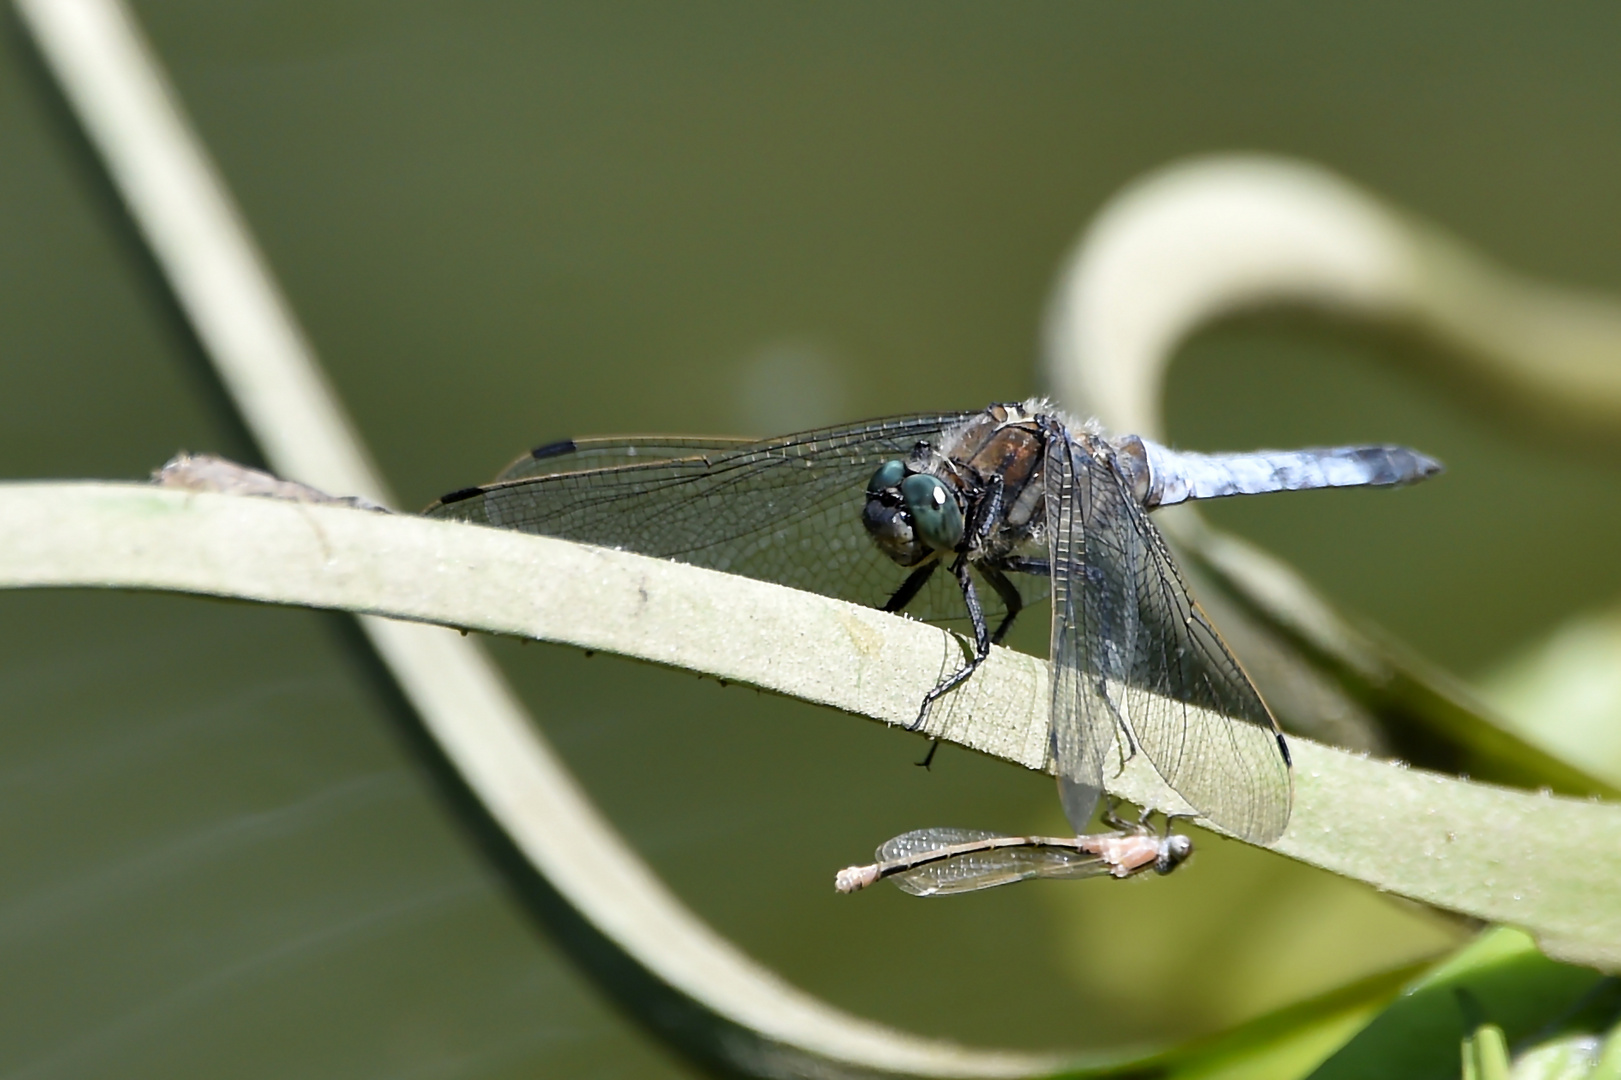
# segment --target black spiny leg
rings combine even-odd
[[[940,564],[938,559],[934,559],[913,571],[885,604],[883,610],[892,613],[899,612],[914,599],[931,577]],[[933,739],[925,758],[915,764],[926,769],[930,767],[939,745],[939,739]],[[918,720],[909,730],[913,730],[923,722],[921,712]]]
[[[900,611],[915,598],[939,566],[938,558],[932,560],[913,571],[883,606],[882,610],[889,613],[895,613]]]
[[[952,570],[958,581],[974,632],[975,644],[974,655],[967,665],[940,683],[925,696],[916,719],[907,730],[916,730],[921,727],[933,703],[946,693],[960,685],[988,658],[991,645],[990,635],[971,575],[970,566],[966,554],[961,554],[953,564]]]
[[[1018,556],[1010,556],[996,562],[996,568],[1005,572],[1011,572],[1022,573],[1040,577],[1051,577],[1050,564],[1047,559]]]
[[[958,546],[958,551],[973,551],[979,549],[999,522],[1003,503],[1005,482],[1000,475],[993,475],[987,482],[983,491],[972,501],[966,526],[964,541]]]
[[[982,562],[979,567],[980,572],[996,591],[1006,606],[1006,614],[992,637],[992,644],[1000,644],[1010,629],[1015,618],[1022,610],[1024,601],[1017,589],[1006,577],[1006,573],[1019,573],[1042,577],[1051,577],[1048,559],[1019,556],[1008,556],[994,561]]]
[[[1018,590],[999,569],[983,562],[979,568],[981,575],[993,588],[1005,606],[1005,615],[991,637],[991,644],[1000,644],[1023,607],[1023,598]]]
[[[933,702],[965,681],[988,657],[992,641],[972,578],[968,553],[978,549],[994,529],[1000,517],[1003,500],[1004,483],[1001,476],[993,475],[982,492],[971,502],[964,538],[958,549],[959,553],[951,568],[962,592],[975,637],[974,655],[967,665],[940,683],[925,696],[916,719],[909,729],[915,730],[921,727]],[[998,635],[1005,630],[1009,620],[1005,619],[998,629]],[[1006,602],[1001,586],[992,581],[993,585]],[[922,764],[932,761],[933,748]],[[1003,578],[1001,584],[1013,589]]]

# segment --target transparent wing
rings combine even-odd
[[[1078,488],[1089,479],[1090,463],[1061,428],[1049,432],[1043,468],[1051,597],[1050,736],[1064,813],[1078,835],[1085,832],[1102,793],[1105,762],[1117,744],[1118,719],[1106,695],[1110,677],[1123,678],[1122,649],[1135,633],[1135,615],[1092,586],[1083,524],[1086,497]]]
[[[875,858],[880,863],[900,861],[924,855],[939,849],[958,845],[999,838],[1008,835],[989,831],[938,827],[915,830],[890,838],[876,849]]]
[[[450,494],[427,508],[426,516],[457,519],[617,548],[731,572],[872,606],[882,606],[911,572],[881,554],[860,523],[867,481],[883,460],[908,457],[919,442],[938,443],[943,430],[974,415],[957,413],[895,418],[756,441],[659,437],[572,440],[540,449],[508,468],[502,481]],[[963,619],[962,594],[943,569],[905,609],[916,617],[944,623]],[[1040,579],[1017,574],[1022,592],[1033,601],[1045,590]],[[991,619],[1000,617],[993,589],[981,589]]]
[[[1110,874],[1110,866],[1097,855],[1066,848],[1023,846],[972,852],[931,862],[914,869],[888,875],[888,879],[904,891],[918,896],[938,896],[979,890],[1036,878],[1073,879]],[[938,849],[994,838],[1002,834],[972,830],[937,828],[912,831],[885,842],[876,853],[881,863],[923,856]]]
[[[1100,786],[1101,772],[1120,728],[1172,788],[1208,820],[1254,843],[1269,843],[1283,834],[1293,799],[1287,747],[1260,696],[1188,590],[1165,543],[1112,464],[1111,451],[1101,440],[1073,439],[1059,432],[1048,442],[1048,504],[1054,591],[1054,749],[1061,773],[1073,784]]]
[[[570,472],[612,468],[661,460],[733,452],[760,441],[752,438],[660,436],[625,436],[621,437],[595,437],[563,440],[537,447],[516,460],[498,475],[497,481],[508,481]]]

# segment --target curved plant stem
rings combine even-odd
[[[573,910],[623,956],[602,969],[619,971],[625,958],[648,975],[644,987],[619,999],[688,1050],[733,1069],[773,1075],[826,1074],[848,1068],[932,1076],[1013,1076],[1048,1071],[1051,1057],[974,1050],[902,1034],[840,1012],[796,990],[744,956],[683,906],[595,810],[481,649],[452,632],[365,616],[360,624],[443,752],[503,831]],[[238,213],[126,8],[116,0],[16,0],[17,9],[82,123],[268,463],[283,476],[388,505],[388,490],[348,420]],[[372,553],[377,564],[390,559],[386,545]],[[672,1014],[683,1030],[667,1031]]]
[[[1166,168],[1135,183],[1105,206],[1070,256],[1050,304],[1045,333],[1047,374],[1065,406],[1119,431],[1160,435],[1163,380],[1178,347],[1196,329],[1214,319],[1256,307],[1300,306],[1407,329],[1438,343],[1461,384],[1492,387],[1522,415],[1614,434],[1621,429],[1621,304],[1540,284],[1502,270],[1454,239],[1394,209],[1323,168],[1279,157],[1231,155],[1200,159]],[[1554,745],[1536,746],[1462,687],[1380,634],[1361,630],[1283,562],[1208,525],[1193,506],[1157,515],[1165,534],[1255,621],[1268,646],[1294,663],[1321,671],[1423,761],[1497,782],[1553,788],[1566,794],[1617,794],[1612,778],[1597,778]]]
[[[825,597],[662,560],[482,527],[271,500],[101,484],[0,484],[0,586],[90,586],[167,589],[331,608],[560,642],[714,675],[894,724],[912,719],[916,702],[960,653],[955,638],[938,628]],[[1551,955],[1621,969],[1621,845],[1621,806],[1503,789],[1367,758],[1295,738],[1296,802],[1289,828],[1274,850],[1396,894],[1532,932]],[[530,836],[534,813],[560,798],[540,785],[534,737],[455,713],[474,686],[470,681],[447,692],[439,734],[522,846],[564,891],[637,880],[600,862],[606,834],[587,830],[563,838]],[[1046,664],[1026,655],[999,648],[982,669],[930,722],[927,733],[1029,768],[1046,768]],[[1175,808],[1177,799],[1139,758],[1109,784],[1112,792],[1134,802]],[[638,923],[609,890],[588,913],[640,946],[653,923]],[[666,978],[691,980],[697,956],[684,954]],[[460,640],[433,629],[409,628],[444,641]],[[774,1023],[770,1013],[750,1017],[764,1031]]]
[[[759,968],[684,909],[593,809],[477,646],[425,621],[572,643],[735,679],[891,722],[909,718],[922,694],[957,657],[955,641],[936,629],[809,595],[682,566],[531,537],[336,508],[108,485],[11,485],[0,488],[0,585],[159,588],[353,611],[451,763],[503,831],[585,922],[658,988],[655,1000],[620,999],[656,1027],[681,1002],[684,1030],[664,1033],[725,1068],[761,1075],[1021,1076],[1051,1072],[1056,1058],[968,1049],[898,1033],[833,1010]],[[116,0],[15,0],[261,447],[278,473],[336,492],[388,502],[386,491],[128,15]],[[1621,965],[1621,906],[1610,887],[1621,867],[1612,843],[1621,815],[1615,807],[1511,792],[1370,761],[1297,740],[1298,792],[1295,820],[1277,850],[1420,900],[1527,927],[1560,956]],[[1033,768],[1046,760],[1045,665],[1002,650],[932,723],[943,737]],[[1240,273],[1218,303],[1199,305],[1156,281],[1160,309],[1133,308],[1135,367],[1111,340],[1078,393],[1110,422],[1151,433],[1160,369],[1176,340],[1201,317],[1254,298]],[[1420,263],[1382,263],[1396,243],[1349,256],[1327,290],[1349,283],[1349,306],[1379,312],[1393,304],[1391,284]],[[1480,333],[1466,304],[1425,309],[1436,330],[1498,343],[1537,321],[1527,316],[1500,333]],[[1127,799],[1175,805],[1153,774],[1134,766],[1112,783]],[[1454,296],[1489,295],[1494,285],[1447,256],[1427,263],[1452,276]],[[1568,379],[1600,413],[1614,397],[1607,383],[1573,363]],[[1084,339],[1089,308],[1057,331]]]
[[[1148,175],[1111,200],[1080,240],[1053,296],[1045,332],[1047,373],[1060,399],[1072,410],[1097,417],[1114,430],[1160,437],[1163,378],[1178,347],[1194,330],[1216,318],[1262,307],[1303,306],[1407,330],[1432,342],[1460,382],[1492,389],[1520,418],[1549,421],[1564,430],[1577,426],[1611,435],[1621,429],[1621,305],[1610,298],[1536,282],[1503,269],[1438,229],[1393,208],[1326,169],[1282,157],[1230,155],[1192,160]]]

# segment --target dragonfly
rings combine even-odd
[[[1309,488],[1402,485],[1434,475],[1440,463],[1407,447],[1379,445],[1223,454],[1180,452],[1135,435],[1111,437],[1094,423],[1079,424],[1042,399],[969,411],[899,416],[763,439],[642,436],[568,439],[539,446],[510,465],[494,482],[451,492],[427,507],[425,515],[541,534],[704,566],[951,625],[966,622],[973,649],[965,664],[926,694],[912,728],[920,728],[932,704],[972,675],[1028,605],[1051,595],[1049,760],[1069,824],[1083,834],[1103,792],[1105,774],[1140,754],[1203,819],[1240,838],[1265,845],[1283,835],[1294,791],[1287,743],[1256,689],[1191,594],[1149,511],[1189,500]]]
[[[889,839],[875,851],[876,863],[844,868],[835,875],[836,892],[852,893],[885,879],[909,894],[920,896],[941,896],[985,889],[1032,879],[1076,879],[1109,875],[1118,879],[1134,876],[1151,868],[1161,875],[1169,874],[1189,858],[1193,850],[1192,838],[1170,832],[1169,820],[1164,835],[1156,835],[1144,821],[1129,825],[1117,817],[1112,806],[1103,818],[1116,831],[1070,837],[1012,836],[977,830],[934,828],[915,830]]]

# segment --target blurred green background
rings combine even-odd
[[[384,471],[409,507],[490,476],[526,446],[568,435],[635,431],[768,434],[826,421],[1019,398],[1038,390],[1034,343],[1051,276],[1075,234],[1110,194],[1149,168],[1199,152],[1267,149],[1323,162],[1530,273],[1602,289],[1621,286],[1621,10],[1608,6],[1160,4],[459,4],[152,0],[133,7]],[[169,596],[0,593],[0,1076],[677,1076],[689,1069],[622,1016],[506,891],[401,738],[393,702],[336,617]],[[887,890],[840,898],[830,876],[893,833],[924,825],[1060,829],[1049,781],[948,747],[925,773],[918,739],[811,707],[607,657],[499,641],[491,648],[587,789],[687,903],[756,958],[840,1007],[909,1029],[987,1045],[1106,1048],[1174,1041],[1449,946],[1461,932],[1432,916],[1264,853],[1208,839],[1190,868],[1164,881],[1035,886],[926,903]],[[1204,333],[1177,358],[1167,405],[1177,443],[1204,448],[1402,440],[1446,460],[1448,475],[1409,492],[1316,492],[1214,506],[1211,517],[1289,558],[1330,595],[1464,676],[1481,676],[1568,617],[1621,595],[1621,453],[1515,429],[1512,415],[1477,413],[1387,340],[1301,320],[1245,320]],[[140,478],[179,448],[251,456],[166,289],[13,15],[0,29],[0,476]]]

